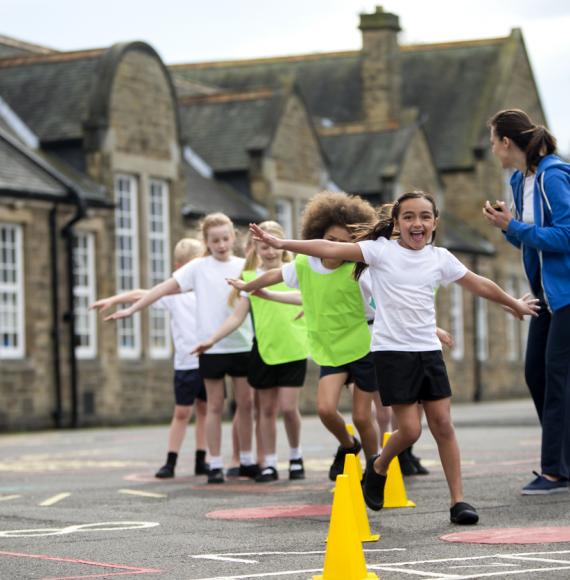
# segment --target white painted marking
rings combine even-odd
[[[370,568],[375,570],[390,571],[402,573],[407,574],[440,579],[455,579],[458,577],[455,575],[450,575],[439,573],[434,573],[423,571],[402,568],[400,567],[392,567],[389,565],[383,566],[378,565]]]
[[[165,494],[158,493],[152,492],[148,492],[136,490],[125,489],[121,489],[117,491],[119,493],[133,495],[138,496],[156,498],[164,498],[169,497]]]
[[[231,557],[227,556],[215,555],[196,555],[191,558],[199,559],[203,559],[215,561],[237,562],[244,563],[257,564],[260,562],[257,560]]]
[[[485,564],[467,565],[461,565],[449,566],[448,568],[452,569],[467,568],[471,568],[494,567],[509,567],[516,566],[516,564],[510,563],[509,564],[503,563],[493,563],[489,564]]]
[[[61,493],[51,497],[40,503],[38,505],[42,507],[48,507],[53,505],[65,499],[71,495],[72,494],[68,492],[65,492]]]
[[[192,558],[205,558],[221,556],[225,557],[254,556],[277,555],[307,555],[324,554],[326,550],[315,550],[313,551],[276,551],[254,552],[229,553],[219,554],[191,555]],[[391,552],[406,551],[406,548],[393,548],[389,549],[364,549],[364,552],[376,553],[383,552]]]
[[[541,562],[554,563],[565,564],[570,565],[570,560],[557,560],[545,558],[540,558],[524,556],[510,555],[504,555],[500,558],[506,559],[510,559],[523,561],[530,561]]]
[[[7,501],[15,499],[22,497],[21,495],[7,495],[5,496],[0,496],[0,501]]]
[[[440,576],[441,580],[464,580],[477,579],[487,577],[503,577],[506,575],[504,574],[513,575],[529,574],[539,572],[549,572],[561,570],[570,570],[570,566],[561,566],[557,567],[547,567],[530,569],[516,570],[509,570],[508,572],[504,570],[497,572],[479,573],[471,575],[444,576]]]
[[[119,531],[134,529],[144,529],[159,526],[160,524],[156,522],[134,522],[126,521],[122,522],[105,522],[70,526],[62,528],[29,529],[23,530],[10,530],[0,531],[0,537],[38,537],[60,535],[68,534],[78,532]]]

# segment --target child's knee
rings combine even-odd
[[[430,429],[435,439],[449,439],[455,437],[455,432],[453,424],[450,417],[438,417],[430,421]]]
[[[416,424],[400,425],[398,429],[400,436],[406,442],[407,446],[410,446],[416,442],[420,438],[422,431],[421,424]]]
[[[327,403],[328,402],[319,401],[321,402],[317,402],[317,411],[319,418],[323,421],[333,418],[337,413],[336,407]]]
[[[188,421],[191,415],[192,410],[192,406],[180,406],[176,405],[174,412],[174,419],[178,421]]]

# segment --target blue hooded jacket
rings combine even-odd
[[[540,162],[537,168],[534,189],[534,208],[535,224],[527,224],[522,221],[522,213],[524,185],[524,174],[517,170],[510,179],[515,205],[515,219],[511,220],[505,234],[508,241],[522,250],[524,268],[534,295],[538,296],[542,288],[550,310],[556,311],[570,304],[570,166],[555,155],[546,155]]]

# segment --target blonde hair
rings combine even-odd
[[[207,246],[207,238],[208,230],[213,227],[228,225],[235,236],[235,231],[234,224],[228,216],[221,212],[216,212],[206,215],[200,223],[200,230],[202,235],[205,248],[204,251],[204,255],[210,255],[210,252]]]
[[[174,252],[174,262],[178,264],[182,265],[204,254],[204,246],[201,241],[194,238],[183,238],[175,245]]]
[[[251,233],[249,233],[246,246],[248,249],[242,271],[255,270],[259,267],[260,263],[259,257],[256,250],[255,242],[253,241]],[[285,233],[283,227],[277,222],[270,219],[259,224],[260,229],[270,234],[283,239],[285,238]],[[231,292],[228,299],[228,304],[232,307],[234,306],[240,292],[238,289],[234,288]],[[283,249],[282,254],[282,262],[292,262],[292,255],[287,251]]]

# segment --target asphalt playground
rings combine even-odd
[[[193,477],[193,427],[189,431],[175,480],[157,480],[152,476],[165,457],[167,426],[65,431],[4,435],[0,438],[0,580],[140,577],[191,580],[228,580],[265,578],[291,580],[308,579],[323,572],[333,486],[326,474],[336,446],[315,417],[304,418],[303,442],[308,479],[289,483],[283,463],[280,481],[266,485],[239,480],[219,486],[207,485],[204,477]],[[362,544],[368,571],[385,580],[420,578],[454,580],[475,578],[570,579],[570,493],[523,498],[519,489],[532,478],[532,470],[539,468],[540,432],[531,402],[523,400],[472,405],[454,405],[453,412],[461,447],[466,500],[477,506],[481,519],[477,527],[461,528],[450,524],[447,489],[433,439],[426,430],[414,450],[431,471],[430,475],[405,479],[407,496],[417,507],[368,512],[370,528],[381,535],[380,541]],[[279,434],[280,458],[287,459],[286,439],[281,426]],[[224,442],[229,444],[229,425],[225,425]]]

